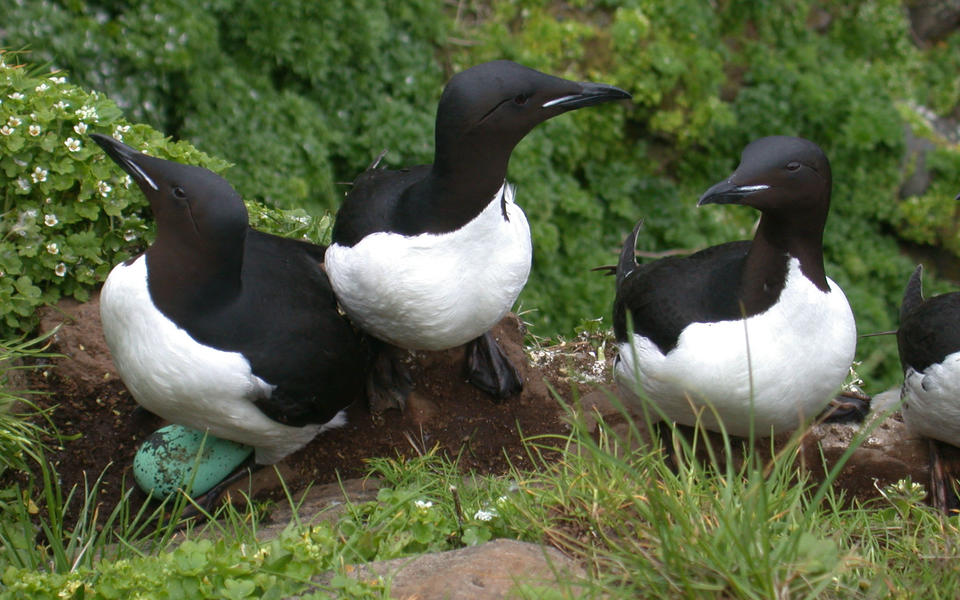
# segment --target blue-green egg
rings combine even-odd
[[[208,435],[196,430],[174,424],[159,429],[146,438],[133,460],[133,473],[135,481],[145,492],[157,499],[165,498],[182,488],[186,490],[192,479],[191,495],[198,496],[204,494],[232,473],[253,451],[252,447]]]

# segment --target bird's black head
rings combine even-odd
[[[453,76],[445,87],[438,106],[436,128],[437,158],[443,160],[442,153],[456,153],[456,148],[477,149],[481,152],[509,154],[517,143],[538,124],[565,112],[614,100],[629,99],[630,94],[618,88],[602,84],[576,82],[549,75],[507,60],[499,60],[474,66]]]
[[[248,224],[248,214],[240,196],[226,180],[207,169],[148,156],[108,136],[97,134],[90,135],[117,164],[133,178],[149,201],[156,220],[158,240],[168,238],[186,246],[223,247],[231,249],[242,246]]]
[[[773,136],[755,140],[743,150],[739,166],[727,179],[714,185],[701,196],[699,203],[740,204],[754,207],[766,213],[788,215],[807,214],[822,226],[829,208],[831,185],[831,171],[828,159],[817,145],[805,139],[785,136]]]

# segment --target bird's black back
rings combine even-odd
[[[269,398],[258,400],[257,405],[268,416],[276,421],[295,426],[327,422],[361,394],[366,359],[358,335],[338,312],[336,300],[328,279],[321,266],[325,248],[310,243],[274,236],[250,229],[246,237],[239,295],[227,304],[203,313],[180,325],[197,341],[223,350],[241,352],[250,363],[254,374],[277,387]]]
[[[953,292],[931,298],[915,306],[902,317],[897,334],[898,347],[901,364],[904,370],[911,368],[921,372],[931,365],[940,362],[948,355],[960,350],[960,292]]]
[[[372,168],[362,173],[355,181],[337,213],[332,234],[332,241],[338,245],[351,247],[368,235],[378,232],[389,231],[409,235],[420,231],[407,231],[398,221],[398,209],[405,192],[414,184],[422,180],[430,172],[430,166],[425,165],[397,170]]]
[[[737,293],[745,259],[751,245],[751,241],[737,241],[710,247],[686,257],[670,257],[634,267],[631,272],[625,273],[618,283],[613,316],[614,332],[619,343],[627,341],[627,312],[632,315],[633,332],[648,338],[665,354],[674,348],[682,331],[692,322],[712,322],[738,319],[748,315],[744,315]]]

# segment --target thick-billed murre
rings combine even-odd
[[[238,193],[221,177],[208,170],[148,156],[108,136],[93,134],[93,139],[133,178],[149,201],[156,223],[156,239],[144,253],[114,267],[104,284],[100,298],[103,331],[118,372],[138,404],[166,420],[255,447],[257,463],[270,465],[306,444],[320,431],[345,423],[342,410],[363,394],[366,358],[357,333],[341,315],[322,265],[324,247],[267,234],[249,228],[247,211]]]
[[[728,433],[741,436],[793,430],[818,413],[841,386],[854,356],[856,337],[854,317],[842,290],[824,274],[822,236],[830,203],[831,173],[827,158],[813,142],[794,137],[768,137],[754,141],[744,149],[739,166],[730,177],[707,190],[699,199],[700,204],[743,204],[762,211],[755,239],[713,246],[686,257],[672,257],[638,266],[634,252],[640,225],[626,238],[617,268],[614,328],[619,351],[615,369],[616,380],[631,401],[643,394],[669,418],[686,425],[695,425],[698,412],[706,428],[718,430],[717,416]]]
[[[942,450],[938,442],[960,447],[960,292],[947,293],[924,299],[922,289],[922,266],[918,265],[907,284],[901,305],[897,335],[899,355],[905,378],[901,390],[903,420],[911,430],[934,441],[931,445],[931,497],[933,505],[945,511],[960,508],[951,479],[960,477],[960,467],[956,460],[944,461],[941,456]]]
[[[345,311],[362,329],[383,342],[368,390],[371,406],[377,409],[402,404],[410,390],[409,376],[397,360],[395,348],[433,350],[450,348],[468,343],[468,378],[478,387],[501,399],[520,391],[523,382],[489,332],[512,306],[528,278],[532,256],[530,231],[524,212],[514,202],[514,189],[505,181],[510,155],[517,143],[538,124],[567,111],[630,97],[629,93],[608,85],[568,81],[504,60],[477,65],[452,77],[443,92],[437,108],[434,163],[396,171],[371,168],[357,178],[337,214],[325,265],[335,292]]]

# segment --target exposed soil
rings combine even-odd
[[[522,348],[523,329],[519,320],[511,314],[495,328],[496,337],[515,364],[520,365],[525,384],[522,394],[498,404],[464,380],[463,374],[464,349],[441,352],[421,352],[410,355],[416,389],[405,411],[393,410],[374,415],[363,405],[350,406],[347,426],[323,434],[278,465],[287,485],[294,491],[313,483],[325,483],[365,475],[367,458],[409,456],[435,448],[458,460],[462,470],[483,473],[504,473],[510,464],[523,468],[531,465],[520,438],[569,431],[559,406],[547,384],[563,397],[570,391],[568,375],[573,360],[592,360],[587,352],[554,354],[540,366],[531,365]],[[30,372],[24,385],[47,394],[39,398],[40,407],[52,408],[51,418],[66,439],[50,457],[61,477],[64,491],[101,477],[100,501],[109,512],[127,488],[134,487],[129,465],[143,439],[165,423],[137,406],[115,371],[101,334],[97,298],[87,304],[65,301],[42,312],[41,330],[48,332],[59,325],[51,349],[66,356],[52,360],[49,367]],[[263,470],[253,484],[259,495],[280,494],[271,470]],[[145,495],[137,488],[132,495],[135,507],[145,501]],[[237,485],[248,489],[248,480]],[[602,375],[610,369],[596,369]]]

